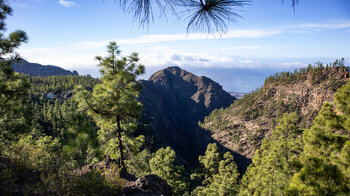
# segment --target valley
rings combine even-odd
[[[266,1],[236,0],[133,0],[129,1],[121,0],[99,2],[74,0],[30,0],[26,1],[0,0],[0,195],[45,195],[193,196],[350,196],[350,90],[349,37],[350,21],[348,13],[349,0],[320,1],[310,0]]]
[[[128,135],[129,139],[139,140],[140,144],[127,143],[130,173],[137,176],[146,173],[151,172],[147,162],[152,160],[150,153],[156,153],[159,149],[170,148],[176,153],[174,164],[184,166],[181,181],[185,182],[191,173],[202,166],[197,158],[208,152],[207,146],[212,143],[216,143],[220,152],[228,152],[233,155],[240,176],[244,178],[248,166],[253,164],[254,155],[266,139],[272,137],[275,127],[279,125],[279,120],[285,114],[295,112],[298,116],[296,126],[301,129],[309,129],[324,103],[333,103],[334,95],[338,88],[347,83],[349,76],[349,68],[345,67],[342,60],[338,60],[331,64],[314,66],[297,70],[293,73],[287,72],[278,73],[266,78],[264,86],[238,99],[225,92],[219,84],[204,76],[199,77],[178,67],[169,67],[155,73],[147,80],[138,81],[143,87],[138,98],[143,106],[141,116],[138,120],[138,125],[135,131]],[[74,94],[74,86],[80,84],[90,92],[100,81],[89,76],[38,76],[34,76],[22,75],[32,83],[31,94],[34,110],[32,111],[44,114],[43,118],[34,117],[30,126],[34,125],[43,132],[55,138],[60,138],[60,133],[65,130],[70,119],[79,114],[75,112],[76,108],[73,100]],[[91,120],[86,119],[95,133],[98,129]],[[97,147],[92,157],[102,160]],[[34,120],[38,125],[33,124]]]

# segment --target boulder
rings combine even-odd
[[[153,196],[170,196],[172,195],[172,191],[170,186],[168,185],[166,181],[159,177],[155,175],[148,175],[137,179],[136,181],[128,183],[120,194],[122,196],[142,196],[146,195]]]

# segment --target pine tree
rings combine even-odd
[[[199,161],[202,167],[200,168],[191,175],[192,180],[198,178],[202,179],[202,184],[192,191],[191,195],[235,195],[238,191],[238,183],[237,185],[239,175],[237,171],[237,167],[235,163],[232,155],[227,151],[223,156],[219,151],[218,146],[214,143],[208,144],[207,149],[204,156],[199,156]]]
[[[62,143],[64,144],[62,148],[63,153],[67,161],[68,162],[72,162],[73,166],[77,167],[81,167],[85,165],[89,164],[98,160],[98,151],[97,146],[98,148],[97,132],[94,126],[81,114],[78,114],[71,118],[71,119],[63,130]]]
[[[260,149],[255,152],[252,165],[249,166],[243,177],[239,195],[283,195],[284,189],[288,186],[290,178],[292,177],[297,165],[299,156],[302,151],[302,144],[301,135],[302,131],[298,129],[296,125],[299,119],[296,113],[284,114],[282,118],[278,122],[278,124],[270,137],[271,138],[265,138]]]
[[[310,129],[306,130],[303,135],[304,147],[304,151],[300,159],[302,166],[299,172],[294,175],[286,192],[289,195],[350,195],[350,176],[349,172],[350,160],[350,149],[349,126],[348,126],[350,110],[348,106],[350,102],[350,84],[349,82],[340,88],[335,95],[335,105],[328,103],[324,104],[314,121],[314,125]]]
[[[10,33],[8,37],[5,37],[6,25],[5,20],[7,16],[12,14],[12,9],[5,0],[0,0],[0,147],[4,144],[8,147],[8,140],[13,140],[19,131],[24,131],[25,118],[23,113],[25,108],[23,106],[25,103],[25,97],[28,92],[29,83],[25,80],[20,78],[18,74],[14,72],[10,64],[18,59],[18,55],[13,51],[20,46],[20,44],[25,42],[29,39],[24,31],[18,30]],[[4,58],[5,56],[10,58],[6,60]],[[1,148],[0,153],[1,155]]]
[[[130,56],[120,57],[121,52],[118,48],[116,42],[112,42],[107,46],[109,55],[103,58],[99,56],[96,57],[101,67],[101,83],[96,85],[91,93],[79,86],[76,89],[75,101],[76,100],[80,109],[86,111],[89,116],[93,118],[93,119],[100,128],[98,133],[101,144],[110,147],[106,153],[107,157],[114,151],[116,147],[119,149],[119,166],[125,169],[125,156],[123,140],[127,133],[132,132],[136,127],[135,123],[141,112],[142,108],[142,104],[137,100],[139,92],[142,88],[141,84],[136,81],[136,77],[144,73],[144,66],[138,64],[139,59],[137,53],[132,53]]]
[[[337,110],[339,110],[342,114],[342,118],[344,119],[343,126],[348,132],[348,137],[350,138],[350,98],[350,83],[348,82],[339,89],[335,95],[335,102],[337,106]],[[343,64],[344,58],[341,59],[342,64]]]
[[[188,184],[185,179],[184,174],[184,167],[176,162],[176,155],[174,150],[173,150],[169,147],[165,148],[161,148],[156,152],[154,153],[152,158],[149,163],[150,165],[151,173],[157,175],[167,181],[167,182],[172,188],[174,195],[181,195],[188,194]]]
[[[299,195],[325,196],[328,195],[349,195],[349,191],[347,183],[348,181],[344,176],[339,168],[335,165],[319,157],[310,157],[307,159],[307,163],[305,163],[300,171],[294,175],[286,192],[287,194],[292,196]]]

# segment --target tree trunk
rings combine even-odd
[[[123,146],[121,138],[123,136],[121,135],[122,131],[120,123],[121,120],[119,116],[117,118],[117,136],[118,140],[120,157],[120,161],[119,166],[120,166],[125,169],[126,169],[124,162],[124,159]]]

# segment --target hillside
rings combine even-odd
[[[343,61],[337,61],[330,65],[324,66],[320,64],[297,70],[293,73],[285,72],[268,77],[265,81],[264,86],[238,100],[226,109],[214,110],[210,115],[206,117],[203,123],[200,123],[201,127],[209,131],[212,137],[222,145],[227,148],[244,156],[251,159],[256,149],[259,149],[262,141],[265,137],[270,135],[271,131],[276,126],[276,120],[285,113],[297,112],[300,117],[298,124],[301,128],[307,128],[311,126],[312,121],[315,117],[320,109],[323,103],[332,101],[334,93],[341,85],[345,84],[349,77],[349,71],[348,67],[344,67]]]
[[[217,108],[227,107],[236,99],[226,92],[225,92],[219,84],[204,76],[199,77],[178,67],[170,67],[155,73],[147,80],[140,80],[143,85],[143,89],[140,94],[140,100],[143,104],[144,108],[142,113],[141,124],[145,126],[140,134],[145,134],[145,128],[153,142],[153,145],[159,147],[170,146],[183,158],[187,161],[195,160],[197,154],[204,151],[206,146],[202,146],[201,141],[198,141],[204,138],[197,137],[198,133],[198,121],[202,120],[213,110]]]
[[[0,188],[6,187],[5,192],[24,192],[30,183],[44,191],[53,184],[57,187],[53,191],[61,193],[68,185],[81,191],[81,187],[88,187],[94,190],[112,191],[106,185],[100,172],[110,178],[110,174],[118,174],[112,178],[118,180],[114,191],[132,192],[137,191],[147,191],[145,184],[152,182],[153,190],[164,189],[169,190],[169,184],[175,196],[187,191],[194,195],[204,195],[205,191],[220,190],[215,186],[224,184],[232,193],[226,195],[236,195],[237,191],[242,195],[248,195],[261,187],[268,191],[273,190],[277,192],[288,186],[294,173],[304,171],[292,166],[294,160],[298,159],[304,145],[301,141],[302,128],[310,126],[322,103],[333,99],[334,92],[349,79],[349,68],[344,66],[341,60],[333,65],[325,67],[321,64],[298,70],[293,73],[283,72],[267,78],[263,87],[237,100],[222,89],[220,85],[205,76],[199,77],[178,67],[170,67],[155,73],[147,80],[138,81],[145,86],[138,96],[143,105],[143,110],[137,131],[128,135],[127,144],[127,160],[128,170],[133,178],[120,178],[122,173],[116,172],[118,162],[116,156],[106,159],[102,153],[103,145],[98,137],[101,133],[94,121],[79,110],[75,101],[71,97],[73,87],[78,84],[89,91],[102,81],[86,76],[50,76],[46,77],[23,75],[31,84],[29,105],[22,112],[26,119],[25,123],[18,120],[21,129],[32,130],[28,136],[27,132],[15,147],[22,153],[15,160],[25,162],[29,169],[7,159],[0,159],[3,168],[12,172],[10,176],[0,183]],[[83,171],[87,173],[76,173],[68,178],[58,176],[52,172],[54,177],[47,181],[45,167],[37,163],[39,159],[51,167],[62,168],[69,167],[75,171]],[[321,137],[322,140],[345,142],[348,129],[334,129],[337,134],[342,133],[340,140],[336,138]],[[346,89],[338,92],[338,102],[346,105],[341,110],[347,106],[349,84]],[[279,184],[270,185],[271,179],[275,179],[278,170],[283,187],[276,188]],[[333,115],[335,120],[339,119],[343,125],[333,124],[337,127],[348,126],[346,118]],[[254,151],[263,145],[253,159],[253,164],[246,170]],[[293,159],[284,159],[286,150],[293,154]],[[320,125],[328,126],[328,122],[323,124],[324,116],[315,121]],[[213,175],[204,176],[209,170],[216,171]],[[277,127],[275,120],[284,115]],[[279,146],[287,141],[291,146]],[[283,113],[297,112],[288,116]],[[334,159],[336,163],[344,159]],[[136,137],[141,134],[147,137]],[[147,174],[159,175],[151,177]],[[291,132],[281,132],[287,129]],[[106,163],[112,163],[108,168]],[[215,142],[219,145],[208,144]],[[217,109],[228,106],[226,109]],[[35,148],[37,153],[32,153]],[[318,149],[311,147],[307,149]]]
[[[143,86],[139,98],[143,105],[143,110],[136,135],[146,135],[148,139],[150,148],[156,150],[161,147],[171,146],[177,153],[180,159],[185,163],[192,162],[197,160],[198,154],[203,153],[209,140],[205,132],[199,129],[198,122],[204,120],[205,116],[209,115],[211,111],[217,108],[227,107],[236,99],[226,92],[225,92],[219,84],[204,76],[199,77],[178,67],[170,67],[154,73],[148,80],[140,80]],[[51,76],[47,77],[33,76],[25,76],[32,84],[31,89],[36,101],[41,97],[48,99],[57,100],[70,102],[70,100],[63,100],[72,96],[74,86],[80,84],[87,89],[92,89],[100,80],[85,76]]]
[[[47,76],[66,75],[71,75],[75,76],[79,75],[77,71],[72,71],[66,70],[60,67],[52,65],[43,65],[36,63],[31,63],[23,59],[22,58],[19,62],[15,63],[12,64],[12,67],[16,72],[30,75],[35,76]]]

